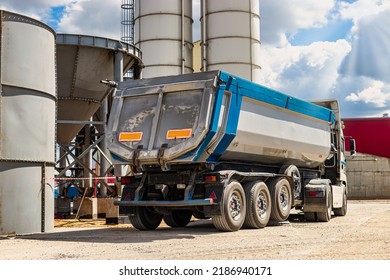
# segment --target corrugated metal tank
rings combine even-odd
[[[254,82],[260,82],[260,76],[260,8],[259,0],[201,0],[202,52],[202,71],[217,70],[223,70]]]
[[[54,226],[54,198],[53,189],[54,185],[55,137],[56,95],[56,69],[55,46],[55,33],[50,27],[36,20],[17,14],[4,11],[0,11],[1,19],[0,31],[1,35],[0,84],[0,234],[14,233],[19,234],[51,230]]]
[[[192,0],[135,0],[135,7],[134,34],[136,47],[142,50],[143,56],[143,60],[145,67],[142,74],[143,78],[189,73],[193,73],[192,64],[192,50],[193,46],[192,41]]]

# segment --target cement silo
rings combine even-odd
[[[255,82],[259,82],[260,76],[260,9],[259,0],[201,0],[201,6],[202,51],[202,70],[223,70]]]
[[[75,165],[77,174],[71,174],[76,177],[90,177],[91,179],[82,181],[84,188],[88,189],[92,183],[92,177],[98,174],[105,174],[110,167],[108,162],[102,154],[108,154],[104,138],[109,100],[108,96],[112,89],[101,83],[100,80],[114,80],[118,82],[123,80],[123,74],[131,69],[133,78],[139,78],[142,66],[140,50],[133,45],[117,40],[102,37],[74,34],[57,34],[56,42],[58,95],[57,118],[57,142],[60,147],[60,166],[56,169],[60,172],[57,176],[62,177]],[[101,156],[98,164],[100,170],[93,171],[91,149],[95,149],[98,144]],[[104,180],[100,180],[101,185],[100,194],[106,197],[108,184]],[[74,154],[78,154],[79,160],[66,164],[67,154],[74,160]],[[91,134],[92,129],[97,130],[96,139]],[[84,170],[79,174],[79,169]]]
[[[119,81],[125,72],[131,69],[137,78],[142,67],[141,54],[140,50],[130,44],[112,39],[93,36],[73,34],[57,34],[57,54],[58,104],[58,118],[57,143],[64,144],[69,144],[77,134],[96,112],[100,107],[108,92],[108,87],[99,81],[106,79]]]
[[[159,76],[174,75],[193,72],[192,65],[192,22],[192,0],[135,0],[135,7],[134,34],[136,46],[142,50],[145,67],[142,73],[143,78]]]
[[[36,20],[17,14],[4,11],[0,11],[1,54],[0,65],[0,166],[0,234],[20,234],[51,230],[54,225],[54,197],[53,190],[54,184],[55,140],[56,86],[55,33],[50,27]]]

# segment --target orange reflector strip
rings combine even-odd
[[[168,130],[166,135],[166,139],[170,140],[179,139],[183,139],[190,138],[192,134],[192,129],[176,129],[172,130]]]
[[[122,142],[128,142],[141,141],[143,133],[144,132],[121,132],[119,135],[119,141]]]

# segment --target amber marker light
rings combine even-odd
[[[166,135],[166,139],[169,140],[182,139],[186,139],[191,137],[192,133],[192,129],[174,129],[172,130],[168,130]]]
[[[122,142],[134,142],[141,141],[143,134],[143,132],[121,132],[119,135],[119,141]]]

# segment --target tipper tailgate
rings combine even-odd
[[[109,149],[119,160],[136,163],[149,164],[158,164],[160,159],[168,160],[175,159],[197,147],[208,131],[214,95],[214,80],[218,75],[218,71],[181,76],[173,76],[121,83],[115,94],[108,126],[109,136]]]

